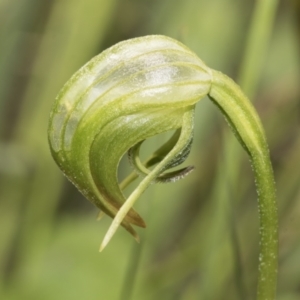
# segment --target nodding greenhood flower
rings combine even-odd
[[[101,249],[106,245],[120,224],[138,240],[137,234],[131,225],[145,227],[144,221],[132,207],[134,203],[151,183],[157,181],[162,182],[175,181],[190,173],[192,166],[171,172],[167,170],[182,163],[188,155],[192,142],[194,109],[197,102],[207,95],[219,107],[237,138],[251,158],[257,183],[261,221],[261,235],[262,249],[275,249],[277,241],[277,225],[276,204],[273,179],[267,144],[261,123],[252,105],[236,84],[225,75],[208,67],[188,48],[176,40],[164,36],[154,35],[129,40],[116,44],[95,57],[74,74],[61,90],[57,97],[51,113],[49,125],[49,141],[52,154],[55,160],[64,173],[83,195],[114,220],[102,244]],[[117,178],[117,169],[121,158],[127,151],[137,174],[145,176],[138,186],[126,200],[121,190],[135,178],[132,174],[120,185]],[[139,149],[144,140],[150,137],[171,130],[175,130],[174,135],[145,162],[139,160]],[[264,250],[263,257],[270,255]]]

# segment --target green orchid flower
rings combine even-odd
[[[225,117],[238,140],[251,159],[257,186],[260,221],[260,251],[258,299],[274,299],[276,287],[277,269],[277,208],[274,181],[265,134],[258,116],[253,106],[237,85],[225,75],[206,66],[197,55],[176,40],[164,36],[154,35],[129,40],[116,44],[91,60],[72,76],[59,93],[51,112],[49,127],[49,142],[53,158],[67,177],[87,199],[97,206],[100,210],[114,219],[101,245],[101,250],[105,247],[117,229],[121,225],[138,240],[133,225],[145,228],[145,223],[140,215],[132,208],[135,202],[151,183],[176,181],[190,173],[193,168],[188,167],[175,171],[167,170],[184,162],[189,153],[193,137],[193,123],[195,104],[207,95],[215,103]],[[144,140],[155,135],[174,129],[174,135],[144,162],[139,159],[139,149]],[[120,160],[127,151],[135,171],[121,185],[116,177]],[[139,175],[144,178],[126,200],[122,190]]]

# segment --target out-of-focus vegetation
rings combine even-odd
[[[108,217],[96,223],[97,209],[84,199],[70,183],[66,181],[51,157],[47,141],[47,127],[49,112],[55,96],[66,80],[82,65],[95,55],[120,40],[148,34],[165,34],[180,40],[197,53],[208,65],[238,79],[254,2],[249,0],[184,0],[48,0],[0,0],[0,277],[0,299],[48,300],[57,299],[124,299],[142,300],[159,299],[209,299],[253,299],[256,289],[258,254],[258,214],[253,176],[247,157],[239,147],[235,151],[237,155],[228,160],[227,137],[227,125],[216,108],[206,98],[197,105],[195,139],[188,162],[196,166],[196,171],[185,179],[174,184],[152,186],[142,197],[136,207],[147,221],[148,229],[139,231],[142,241],[139,245],[121,228],[105,251],[99,255],[98,247],[111,221]],[[266,128],[277,184],[280,221],[280,250],[278,300],[300,300],[300,57],[300,1],[287,0],[280,3],[266,57],[263,62],[258,89],[252,99]],[[165,139],[164,135],[150,139],[143,147],[149,152]],[[120,169],[120,178],[131,170],[124,159]]]

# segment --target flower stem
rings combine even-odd
[[[259,266],[259,270],[257,294],[257,300],[271,300],[275,299],[276,295],[278,264],[278,226],[277,205],[276,201],[274,180],[272,172],[272,168],[269,160],[267,160],[263,157],[256,155],[252,160],[256,181],[257,192],[259,196],[258,202],[260,221],[260,243]]]
[[[212,99],[222,111],[236,136],[249,155],[251,160],[256,182],[258,197],[258,205],[260,221],[260,244],[259,267],[259,273],[257,295],[257,300],[274,300],[276,295],[278,260],[278,218],[276,198],[276,193],[273,172],[270,160],[268,148],[263,128],[255,111],[250,102],[235,83],[225,75],[217,71],[213,71],[213,84],[209,95]]]

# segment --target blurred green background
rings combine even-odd
[[[98,252],[99,245],[111,221],[108,217],[96,223],[97,211],[63,176],[50,155],[47,140],[47,125],[50,109],[56,95],[62,86],[79,67],[106,48],[121,40],[148,34],[164,34],[180,40],[193,50],[211,67],[221,71],[238,80],[245,50],[247,35],[255,1],[250,0],[15,0],[0,0],[0,273],[0,299],[49,300],[57,299],[122,300],[182,299],[186,300],[253,299],[256,292],[258,253],[258,214],[253,175],[246,154],[228,135],[227,125],[219,112],[207,98],[197,104],[194,146],[187,163],[195,165],[196,170],[185,179],[174,184],[152,186],[141,198],[136,208],[147,221],[147,230],[138,230],[142,241],[139,245],[121,228],[103,253]],[[264,124],[270,147],[277,185],[280,222],[280,259],[278,300],[300,300],[300,43],[300,0],[286,0],[279,3],[270,42],[262,62],[258,85],[251,98]],[[145,152],[153,150],[166,139],[163,135],[150,139],[144,146]],[[120,178],[131,171],[125,158],[120,167]]]

